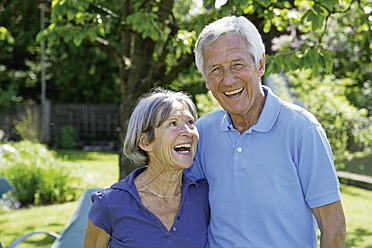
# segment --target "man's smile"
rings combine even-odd
[[[225,95],[229,97],[238,97],[244,89],[245,88],[241,88],[236,90],[225,92],[224,93]]]

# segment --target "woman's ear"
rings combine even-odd
[[[150,144],[148,137],[148,135],[144,133],[142,133],[139,141],[139,147],[143,150],[147,152],[152,151],[152,146]]]

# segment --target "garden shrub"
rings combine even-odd
[[[55,152],[47,149],[44,145],[27,141],[21,141],[21,142],[10,144],[14,147],[21,153],[17,157],[9,153],[5,154],[1,162],[0,171],[0,175],[6,177],[14,185],[14,197],[24,205],[33,204],[37,205],[42,204],[57,203],[74,200],[79,196],[86,186],[82,176],[84,176],[77,164],[70,163],[58,158]]]
[[[297,71],[292,73],[288,78],[289,84],[294,93],[301,99],[307,110],[314,114],[322,125],[326,132],[333,151],[336,168],[344,166],[344,161],[351,160],[353,152],[362,151],[368,148],[372,141],[371,120],[366,109],[359,109],[352,105],[345,96],[348,85],[352,84],[352,79],[337,79],[332,76],[326,76],[322,79],[316,78],[312,78],[310,71]]]
[[[41,139],[41,133],[39,128],[40,124],[38,119],[33,112],[31,108],[27,108],[26,111],[25,115],[22,117],[20,121],[16,122],[15,123],[15,129],[16,131],[20,136],[22,140],[29,140],[33,142],[39,142]]]
[[[64,149],[73,149],[77,147],[78,141],[78,135],[76,130],[73,126],[67,125],[66,125],[61,129],[61,133],[56,137],[55,141],[55,145],[57,148]]]

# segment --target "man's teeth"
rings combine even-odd
[[[228,92],[225,92],[226,95],[228,96],[239,93],[240,92],[244,89],[242,88],[232,91]]]

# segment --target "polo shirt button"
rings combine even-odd
[[[237,149],[238,152],[242,152],[242,148],[240,147],[238,148]]]
[[[176,227],[174,227],[171,229],[175,232],[177,230]]]

